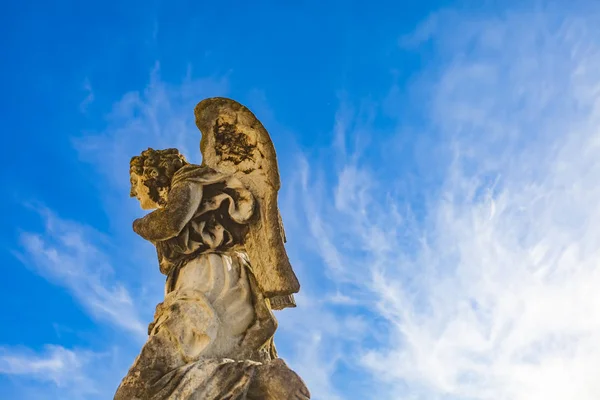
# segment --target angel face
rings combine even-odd
[[[145,178],[139,175],[134,172],[130,172],[130,181],[131,185],[130,196],[132,197],[136,197],[140,203],[141,208],[145,210],[150,210],[154,209],[159,208],[159,204],[155,201],[154,201],[150,195],[150,189],[145,183]]]

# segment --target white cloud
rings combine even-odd
[[[94,394],[97,390],[92,379],[83,372],[98,355],[87,351],[70,350],[60,346],[48,345],[41,352],[37,353],[30,349],[22,348],[0,347],[0,374],[26,377],[34,380],[52,384],[63,389],[66,394],[75,392],[79,395]]]
[[[600,285],[600,165],[600,85],[600,30],[591,16],[547,8],[537,12],[513,12],[494,17],[478,14],[444,13],[435,17],[442,22],[421,29],[415,44],[427,38],[433,43],[432,69],[424,72],[419,88],[428,92],[430,108],[424,110],[431,124],[423,129],[437,138],[447,157],[440,160],[429,158],[432,175],[444,171],[443,185],[429,188],[427,202],[403,209],[411,202],[411,193],[398,193],[395,181],[402,178],[389,169],[386,176],[377,176],[381,166],[350,155],[337,171],[337,183],[330,191],[311,181],[314,170],[309,172],[304,199],[310,229],[332,275],[369,294],[371,301],[362,300],[386,321],[387,336],[363,341],[363,366],[387,389],[386,398],[508,400],[566,399],[590,400],[600,398],[600,349],[600,298],[594,292]]]
[[[49,210],[42,208],[38,210],[44,219],[45,229],[43,233],[21,232],[20,239],[23,251],[17,255],[23,263],[50,281],[69,290],[72,294],[92,316],[102,321],[114,324],[134,334],[136,339],[144,340],[146,336],[146,325],[140,321],[137,309],[126,287],[114,277],[114,271],[107,255],[96,244],[106,240],[100,233],[84,225],[60,219]]]
[[[25,251],[21,256],[23,262],[51,281],[67,288],[92,316],[104,322],[112,323],[135,334],[137,338],[146,338],[146,323],[141,322],[137,308],[141,304],[155,304],[161,299],[163,280],[159,274],[155,253],[139,238],[135,237],[135,243],[128,242],[134,237],[131,231],[131,221],[139,215],[139,205],[128,196],[129,188],[128,166],[130,158],[150,146],[158,148],[177,147],[192,160],[199,161],[199,149],[200,133],[194,125],[193,108],[197,102],[208,95],[221,95],[228,87],[224,79],[191,79],[191,70],[180,85],[173,85],[161,80],[159,67],[157,63],[150,75],[149,83],[143,91],[128,92],[117,101],[108,115],[106,128],[98,133],[88,133],[76,139],[74,143],[82,160],[93,164],[102,176],[92,178],[101,183],[102,192],[99,196],[105,203],[107,211],[116,223],[108,240],[104,235],[84,224],[63,220],[45,208],[38,210],[45,220],[45,231],[41,233],[25,232],[20,235],[20,242]],[[140,291],[134,299],[123,282],[139,275],[142,270],[145,278]],[[111,257],[128,252],[127,259],[120,259],[117,277],[112,266]],[[91,83],[86,80],[85,89],[91,94]],[[154,263],[156,267],[149,273],[147,263]],[[137,287],[141,284],[136,281],[133,285]]]
[[[56,399],[73,400],[100,400],[112,398],[120,381],[131,362],[131,354],[123,354],[118,348],[107,346],[101,353],[77,347],[69,348],[58,345],[45,345],[42,349],[37,349],[20,346],[0,346],[0,375],[4,381],[11,381],[11,385],[4,385],[2,392],[3,398],[35,400],[52,400]]]
[[[227,91],[227,81],[223,77],[198,79],[191,78],[191,69],[180,84],[171,84],[161,79],[158,63],[151,72],[148,85],[142,90],[125,93],[114,105],[106,117],[106,126],[95,132],[85,132],[73,141],[81,160],[93,164],[98,173],[88,177],[99,185],[98,199],[104,204],[112,225],[104,234],[92,228],[89,222],[76,222],[62,219],[52,211],[40,206],[33,207],[44,219],[44,229],[38,232],[29,231],[21,232],[19,238],[21,249],[14,254],[28,267],[51,282],[68,290],[89,315],[99,322],[115,326],[128,333],[122,341],[106,343],[102,350],[117,345],[113,350],[115,358],[108,367],[106,363],[89,376],[102,391],[84,398],[107,398],[113,393],[139,349],[130,347],[132,343],[142,343],[147,337],[147,324],[155,306],[162,298],[165,278],[158,272],[158,262],[153,247],[132,233],[130,224],[141,212],[136,201],[129,198],[129,180],[128,171],[130,158],[148,147],[162,148],[177,147],[192,161],[200,161],[199,145],[200,133],[194,125],[193,109],[197,102],[206,97],[222,95]],[[79,361],[84,354],[50,346],[42,355],[26,349],[20,358],[18,350],[6,350],[5,354],[10,357],[11,364],[5,364],[3,373],[45,381],[44,372],[55,366],[55,373],[48,372],[48,379],[57,385],[49,392],[51,384],[34,388],[20,387],[18,392],[26,398],[72,398],[72,388],[60,384]],[[79,106],[84,113],[94,98],[91,81],[86,80],[84,86],[87,96]],[[73,398],[83,398],[76,393]]]
[[[86,95],[86,96],[82,101],[79,106],[80,110],[82,113],[86,113],[89,106],[94,100],[95,98],[93,89],[90,82],[88,78],[86,78],[83,85],[83,90],[85,91]]]
[[[221,77],[197,79],[191,77],[191,70],[181,83],[171,84],[161,79],[158,62],[151,73],[149,82],[143,91],[133,91],[126,93],[113,106],[107,117],[107,126],[99,132],[88,132],[74,141],[82,161],[94,164],[98,171],[108,180],[109,188],[120,189],[119,193],[127,191],[129,183],[128,170],[130,158],[149,147],[158,149],[176,147],[192,162],[200,162],[199,140],[201,135],[195,125],[193,110],[196,104],[206,97],[223,95],[228,89],[227,79]]]
[[[222,95],[227,91],[227,80],[221,77],[193,79],[190,72],[179,84],[171,84],[161,79],[158,63],[151,73],[148,85],[142,90],[125,93],[114,105],[106,117],[106,126],[95,132],[85,132],[73,141],[81,161],[92,163],[98,173],[89,176],[89,180],[97,183],[99,189],[98,198],[103,203],[112,226],[104,233],[91,228],[91,222],[76,222],[63,219],[52,211],[40,206],[33,207],[43,218],[44,226],[42,230],[21,232],[19,238],[21,248],[15,253],[25,265],[51,282],[66,289],[91,317],[100,323],[115,326],[127,334],[111,337],[100,351],[112,348],[113,360],[102,359],[102,365],[92,366],[84,382],[84,371],[74,369],[91,367],[87,363],[96,353],[68,350],[58,346],[49,346],[41,353],[26,349],[4,348],[0,354],[0,373],[17,377],[14,386],[19,398],[43,399],[56,398],[110,398],[140,349],[131,343],[142,343],[147,337],[146,328],[155,306],[162,298],[165,278],[159,272],[156,254],[151,245],[132,233],[131,224],[141,211],[136,201],[129,198],[129,180],[128,171],[130,158],[148,147],[162,148],[177,147],[192,161],[200,161],[199,143],[201,134],[194,125],[193,109],[196,103],[206,97]],[[83,86],[87,96],[79,106],[84,114],[94,98],[93,82],[86,80]],[[20,386],[21,382],[30,379],[42,382],[41,386]],[[100,388],[96,394],[86,391],[87,386]],[[69,331],[73,327],[61,327],[57,332]]]
[[[335,388],[331,380],[331,376],[335,371],[339,356],[326,347],[330,344],[323,340],[323,336],[319,329],[308,329],[298,336],[298,345],[293,356],[284,358],[290,365],[302,378],[306,383],[310,391],[313,398],[328,400],[338,400],[342,399],[339,388]]]
[[[302,378],[306,383],[313,398],[325,400],[339,400],[345,398],[349,384],[344,387],[338,387],[337,382],[346,380],[337,373],[340,365],[347,363],[356,365],[359,361],[357,355],[348,353],[348,348],[361,342],[366,335],[369,325],[361,315],[353,315],[352,310],[343,312],[331,309],[326,298],[322,298],[323,294],[318,292],[309,292],[310,288],[305,288],[297,298],[297,308],[281,312],[277,316],[279,320],[279,329],[276,344],[281,346],[279,354]],[[344,306],[348,307],[352,304],[345,302]]]

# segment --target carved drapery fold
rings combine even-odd
[[[179,267],[186,262],[207,251],[224,251],[243,244],[243,237],[248,223],[253,216],[255,205],[254,197],[251,192],[244,188],[241,182],[234,177],[224,175],[209,168],[189,164],[180,169],[173,177],[172,187],[179,185],[193,185],[193,189],[202,196],[199,207],[191,219],[176,237],[156,243],[161,272],[166,275],[170,275],[175,267]]]

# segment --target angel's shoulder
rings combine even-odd
[[[171,187],[185,182],[196,182],[204,180],[209,176],[214,175],[215,171],[208,166],[193,164],[187,164],[180,168],[173,176],[171,182]]]

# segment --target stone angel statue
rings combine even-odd
[[[274,147],[265,128],[247,108],[229,98],[211,98],[200,102],[195,109],[196,123],[202,134],[200,147],[203,158],[202,165],[189,164],[177,149],[155,150],[149,149],[132,158],[130,166],[131,196],[138,199],[143,209],[153,211],[133,223],[135,233],[155,245],[161,272],[167,276],[164,301],[157,306],[154,319],[149,328],[149,338],[116,392],[115,400],[259,400],[309,400],[310,394],[302,379],[278,358],[273,339],[278,324],[271,310],[295,306],[293,294],[299,292],[299,283],[290,264],[284,247],[285,237],[277,205],[277,195],[280,183]]]

